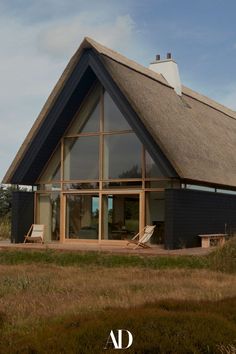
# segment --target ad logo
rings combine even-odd
[[[111,330],[109,335],[105,346],[104,349],[114,348],[115,349],[127,349],[132,345],[133,341],[133,337],[130,331],[123,329],[118,329],[117,332],[117,339],[116,337],[113,331],[114,330]],[[123,346],[124,340],[123,342],[124,337],[126,339],[125,342],[126,346]]]

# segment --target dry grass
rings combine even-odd
[[[10,221],[8,217],[3,217],[1,218],[0,219],[0,240],[2,240],[9,239],[11,234],[11,225]]]
[[[48,317],[91,312],[112,307],[118,307],[127,308],[164,299],[187,300],[220,300],[224,298],[236,296],[236,277],[232,275],[214,272],[207,270],[158,270],[131,268],[114,268],[110,269],[99,267],[80,268],[76,267],[62,267],[54,265],[24,265],[10,266],[0,265],[0,311],[6,315],[7,322],[13,325],[25,325]]]
[[[218,345],[217,348],[220,354],[236,354],[236,346],[235,346],[231,344],[225,346],[223,345]]]

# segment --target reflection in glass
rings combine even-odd
[[[145,173],[147,178],[160,178],[164,177],[163,174],[160,169],[156,164],[150,155],[146,150],[145,152],[146,169],[146,173]]]
[[[215,192],[215,188],[213,188],[211,187],[198,185],[186,184],[186,188],[189,189],[197,190],[202,191],[204,191]]]
[[[88,119],[82,127],[81,130],[79,130],[77,131],[83,133],[88,132],[98,132],[99,130],[99,124],[100,106],[98,102]]]
[[[236,195],[236,191],[223,189],[217,189],[216,192],[218,193],[222,193]]]
[[[60,173],[61,171],[61,145],[59,145],[59,146],[53,154],[49,162],[39,181],[45,182],[54,181],[60,181],[61,177]]]
[[[98,84],[96,87],[91,93],[85,101],[82,107],[79,111],[75,116],[74,121],[71,126],[69,130],[67,131],[67,135],[69,135],[90,132],[98,132],[100,123],[99,121],[100,119],[100,87]]]
[[[44,191],[42,190],[49,191],[60,191],[61,189],[61,185],[58,183],[54,183],[52,184],[42,184],[38,185],[37,191],[38,190]]]
[[[157,181],[149,181],[145,182],[145,187],[148,188],[152,188],[163,189],[172,188],[172,181],[170,180],[161,180]]]
[[[137,178],[141,178],[142,174],[141,169],[141,144],[133,132],[128,134],[112,135],[108,135],[104,137],[104,179],[116,179]]]
[[[103,222],[102,239],[109,240],[120,240],[131,239],[134,235],[138,233],[139,229],[139,195],[104,195],[102,200],[103,218]]]
[[[165,196],[164,192],[147,192],[146,195],[146,225],[156,225],[156,227],[154,231],[154,233],[150,241],[151,243],[156,244],[160,244],[164,243],[164,234],[165,206]]]
[[[97,182],[78,183],[74,182],[76,183],[70,183],[64,184],[63,188],[66,190],[73,190],[90,189],[99,189],[99,183]]]
[[[37,223],[42,224],[46,225],[44,238],[46,243],[55,240],[59,240],[60,236],[60,193],[56,193],[40,194],[38,197],[38,204]]]
[[[103,183],[103,188],[105,189],[109,189],[113,188],[117,189],[128,188],[141,188],[142,186],[142,181],[129,181],[125,182],[107,182]]]
[[[107,131],[114,131],[131,130],[130,126],[118,108],[115,104],[110,95],[105,91],[104,96],[104,130]]]
[[[99,199],[98,195],[74,195],[70,194],[72,195],[67,195],[66,214],[66,238],[77,239],[98,239],[98,229],[99,207]]]
[[[65,146],[64,169],[64,180],[69,180],[98,179],[99,173],[99,136],[85,136],[87,137],[71,138],[65,138]]]

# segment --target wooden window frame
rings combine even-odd
[[[55,152],[60,145],[61,153],[61,163],[60,180],[56,181],[41,181],[40,178],[49,164],[53,156],[53,154],[47,163],[40,176],[36,184],[59,184],[61,188],[60,192],[60,242],[100,242],[110,242],[114,243],[117,242],[121,243],[123,241],[105,240],[101,240],[102,226],[102,196],[111,194],[115,195],[119,194],[134,195],[139,195],[139,230],[141,231],[145,225],[145,196],[146,192],[162,192],[166,190],[163,188],[146,188],[144,183],[151,181],[170,181],[174,179],[165,177],[150,178],[146,177],[146,151],[145,147],[141,142],[141,157],[140,155],[142,174],[141,178],[109,179],[103,178],[104,158],[104,137],[110,135],[119,135],[135,133],[133,130],[113,131],[104,131],[104,94],[105,90],[100,84],[100,93],[99,104],[100,108],[99,123],[99,131],[75,134],[68,134],[71,127],[74,122],[74,119],[78,119],[80,112],[83,107],[84,102],[75,114],[75,118],[73,119],[65,133],[54,151]],[[65,235],[66,219],[66,196],[72,194],[97,194],[99,197],[99,231],[98,240],[90,240],[66,239]],[[89,137],[92,136],[99,136],[99,179],[81,180],[64,180],[64,165],[65,143],[65,139],[70,138]],[[98,189],[93,189],[65,190],[64,185],[73,183],[98,183]],[[140,187],[129,188],[129,186],[118,189],[113,188],[109,189],[103,188],[104,183],[135,182],[141,182]],[[47,190],[37,190],[35,194],[35,221],[37,221],[37,212],[38,208],[37,203],[38,194],[48,194],[53,193],[53,191]],[[97,82],[89,91],[84,100],[85,104],[89,96],[96,87]]]

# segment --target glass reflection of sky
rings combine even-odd
[[[92,211],[93,213],[97,211],[95,210],[99,210],[99,197],[92,197]],[[108,210],[112,210],[113,208],[113,196],[109,196],[108,199]]]

